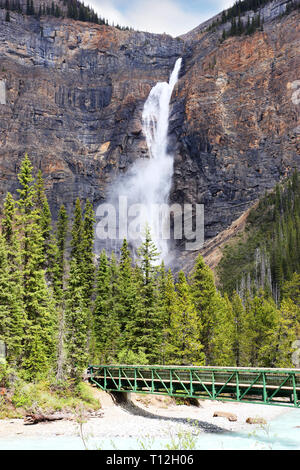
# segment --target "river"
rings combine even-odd
[[[92,437],[86,436],[86,448],[104,450],[138,450],[142,449],[153,450],[181,448],[203,450],[300,450],[300,409],[290,409],[271,420],[267,425],[257,426],[250,426],[248,430],[236,432],[231,431],[219,432],[196,432],[192,429],[191,433],[187,434],[182,433],[157,437],[149,435],[128,437],[119,436],[106,438],[102,437]],[[0,438],[0,450],[80,450],[85,448],[83,440],[79,436],[61,436],[42,437],[38,436],[30,437],[25,436],[5,437]]]

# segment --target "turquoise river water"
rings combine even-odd
[[[291,409],[271,421],[266,425],[253,428],[249,431],[216,433],[203,432],[193,437],[185,449],[210,450],[300,450],[300,409]],[[33,438],[17,436],[13,438],[5,438],[0,439],[0,450],[80,450],[85,448],[83,442],[80,437],[60,436]],[[179,449],[183,445],[179,438],[171,441],[166,438],[149,438],[141,436],[139,440],[135,438],[128,438],[104,439],[88,438],[87,445],[87,449],[112,450],[138,450],[143,449],[152,450],[169,449],[174,448]]]

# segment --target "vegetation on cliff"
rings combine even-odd
[[[233,238],[223,251],[223,256],[218,267],[219,284],[222,291],[230,296],[233,308],[241,321],[241,325],[245,324],[249,326],[255,322],[261,322],[270,326],[262,334],[250,327],[245,338],[245,346],[240,343],[243,339],[243,328],[238,332],[236,346],[237,356],[240,360],[248,349],[250,362],[262,361],[267,365],[269,358],[273,355],[279,359],[278,366],[284,366],[291,353],[290,347],[295,339],[299,337],[300,278],[300,186],[299,175],[296,170],[292,176],[282,183],[277,185],[275,189],[261,198],[257,206],[249,214],[245,232]],[[276,311],[280,310],[280,316],[276,319]],[[251,353],[251,347],[256,351]]]
[[[223,26],[222,33],[220,40],[223,41],[229,37],[233,36],[250,35],[258,30],[263,31],[264,17],[260,10],[272,0],[245,0],[243,1],[239,0],[230,8],[223,11],[221,16],[211,23],[207,30],[208,31],[215,31],[230,21],[230,28]],[[286,5],[284,13],[281,15],[287,15],[292,11],[300,8],[300,2],[297,0],[290,0]],[[248,16],[246,20],[242,20],[244,16]],[[253,12],[250,17],[249,11]]]
[[[9,12],[12,11],[22,14],[39,18],[43,16],[53,16],[58,18],[63,17],[69,18],[80,21],[95,23],[101,25],[109,25],[108,20],[99,16],[92,8],[77,0],[62,0],[58,2],[48,2],[48,4],[41,1],[27,0],[26,5],[19,0],[0,0],[0,8],[5,9],[6,11],[6,21],[10,21],[10,16]],[[124,30],[129,30],[129,27],[120,26],[119,24],[113,25],[115,27]]]
[[[283,298],[287,281],[291,282],[295,277],[295,273],[300,273],[300,187],[299,174],[295,171],[291,177],[261,198],[257,206],[250,211],[247,221],[245,233],[233,239],[231,243],[226,246],[223,253],[223,257],[218,267],[218,273],[223,291],[231,295],[235,289],[242,295],[245,290],[254,293],[262,288],[273,297],[275,302],[280,302]]]

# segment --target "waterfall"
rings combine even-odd
[[[168,252],[168,240],[162,239],[162,225],[163,221],[158,217],[163,215],[159,212],[159,207],[163,204],[167,204],[172,183],[173,167],[173,156],[168,153],[168,139],[169,109],[170,101],[174,87],[178,79],[182,59],[180,57],[176,62],[168,83],[166,82],[159,82],[152,88],[144,106],[142,117],[143,131],[145,135],[149,154],[149,159],[137,163],[135,176],[131,190],[131,195],[138,202],[143,204],[144,210],[141,219],[141,223],[144,228],[147,223],[151,231],[152,237],[160,253],[161,260],[165,258]]]
[[[160,211],[161,205],[168,204],[169,193],[171,188],[173,171],[173,156],[168,153],[168,139],[169,107],[172,93],[178,78],[182,60],[180,57],[176,62],[168,82],[159,82],[151,90],[147,99],[144,104],[142,115],[142,126],[148,149],[148,158],[141,158],[135,161],[131,168],[115,182],[111,189],[108,201],[116,207],[118,198],[119,205],[116,226],[119,232],[116,242],[105,243],[105,250],[118,252],[122,243],[123,237],[127,239],[134,252],[143,240],[143,235],[146,225],[150,228],[152,238],[160,254],[160,261],[166,258],[169,250],[168,240],[162,238],[162,215]],[[131,223],[129,218],[138,214],[136,221]],[[120,210],[120,197],[122,201],[122,207]],[[139,232],[137,237],[137,226]]]
[[[126,238],[134,253],[143,240],[144,231],[147,225],[150,230],[151,236],[160,254],[159,261],[165,260],[169,250],[168,237],[163,237],[163,227],[170,215],[162,209],[163,205],[167,205],[172,182],[173,170],[173,155],[168,153],[168,141],[169,109],[172,93],[178,79],[182,59],[178,58],[168,82],[159,82],[152,88],[144,105],[142,116],[142,125],[148,149],[148,158],[138,158],[128,171],[117,179],[111,188],[106,203],[98,207],[96,216],[103,216],[105,211],[110,212],[112,207],[115,212],[106,218],[114,236],[106,236],[103,220],[96,228],[98,252],[103,248],[107,251],[119,252],[123,239]],[[129,220],[135,216],[135,220]],[[115,218],[115,223],[111,221]]]

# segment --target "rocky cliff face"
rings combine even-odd
[[[0,192],[2,200],[7,190],[14,192],[17,186],[16,175],[23,155],[27,151],[36,166],[42,169],[54,217],[62,201],[71,209],[76,197],[91,199],[95,206],[104,200],[108,188],[119,173],[126,171],[134,160],[148,154],[141,126],[141,113],[146,97],[157,81],[167,80],[177,58],[184,57],[181,75],[173,94],[170,124],[170,146],[175,153],[174,176],[171,201],[205,204],[205,236],[209,239],[228,227],[264,192],[296,166],[300,167],[300,17],[299,9],[286,16],[271,15],[265,22],[263,30],[249,36],[232,37],[220,43],[221,30],[206,32],[202,27],[181,38],[126,31],[64,19],[44,17],[39,20],[12,13],[10,22],[5,22],[5,11],[0,9]]]
[[[300,17],[298,12],[264,24],[264,30],[257,32],[252,36],[232,37],[221,44],[216,45],[216,34],[201,33],[193,39],[192,55],[186,59],[185,73],[180,82],[177,103],[183,103],[176,114],[177,122],[173,131],[178,133],[178,149],[175,168],[173,199],[179,201],[188,200],[205,204],[206,236],[213,237],[226,227],[254,202],[257,197],[270,188],[293,168],[300,165],[300,101],[298,97],[300,85]]]
[[[55,214],[62,201],[69,207],[78,195],[81,199],[89,198],[96,204],[104,198],[107,186],[119,172],[126,170],[132,161],[146,152],[146,146],[141,127],[141,114],[144,101],[157,81],[166,80],[177,58],[182,54],[184,42],[167,36],[121,31],[111,27],[94,25],[71,20],[46,17],[40,20],[11,13],[11,22],[4,22],[5,12],[0,9],[0,82],[5,89],[0,107],[1,147],[0,153],[1,191],[2,196],[8,190],[14,191],[16,187],[16,172],[26,151],[36,166],[43,170],[51,206]]]

